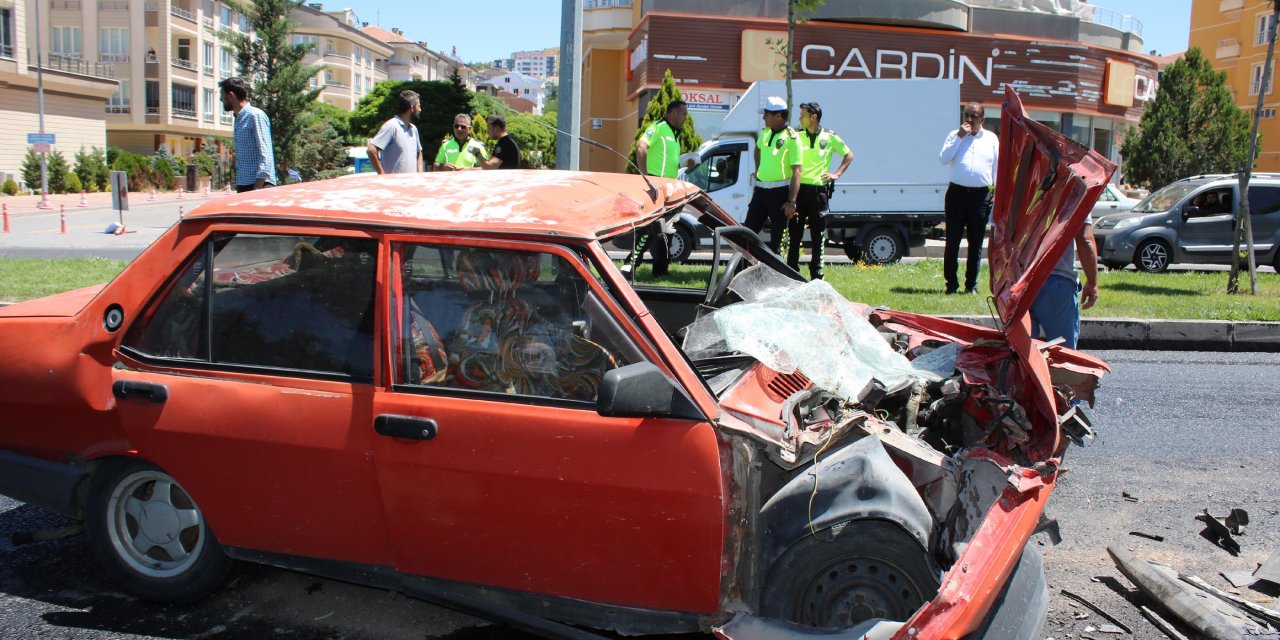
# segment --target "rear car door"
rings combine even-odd
[[[652,359],[654,351],[610,298],[580,254],[552,245],[443,238],[431,241],[393,239],[389,325],[392,385],[376,393],[374,458],[400,571],[442,579],[583,600],[665,610],[708,612],[717,610],[727,507],[718,436],[707,422],[687,420],[601,417],[593,404],[604,372],[614,367]]]
[[[128,331],[118,352],[122,363],[113,370],[118,420],[138,455],[169,472],[187,489],[224,545],[286,554],[389,565],[390,551],[370,454],[372,435],[368,432],[374,380],[378,239],[365,233],[321,234],[308,230],[261,233],[230,227],[211,233]]]

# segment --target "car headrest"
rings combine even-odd
[[[471,292],[490,292],[498,294],[508,294],[537,279],[540,274],[540,260],[537,254],[496,250],[467,249],[460,252],[455,263],[455,268],[459,283],[464,290]]]

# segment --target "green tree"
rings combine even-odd
[[[416,124],[418,128],[423,150],[425,165],[430,165],[446,136],[451,135],[453,119],[457,113],[472,113],[472,95],[456,73],[448,80],[426,81],[385,81],[379,84],[358,103],[350,118],[351,137],[356,140],[357,146],[365,144],[368,138],[373,136],[385,122],[396,115],[397,97],[403,89],[413,90],[419,94],[423,109]]]
[[[1246,164],[1249,148],[1249,119],[1234,103],[1225,82],[1225,73],[1216,71],[1198,48],[1192,46],[1182,58],[1165,68],[1156,96],[1144,111],[1138,127],[1127,130],[1120,150],[1126,182],[1155,189],[1187,176],[1208,173],[1234,173]]]
[[[668,104],[676,100],[683,100],[683,95],[676,86],[671,72],[668,68],[665,72],[660,88],[648,104],[644,117],[634,137],[629,156],[628,173],[637,173],[636,164],[636,146],[640,138],[651,124],[662,120],[665,116]],[[675,132],[681,148],[681,152],[685,153],[696,150],[702,143],[702,137],[695,132],[693,115],[689,115],[680,131]]]
[[[59,150],[55,150],[48,154],[46,162],[46,167],[49,191],[56,194],[67,192],[67,176],[70,172],[70,168],[64,155]]]
[[[331,118],[331,110],[336,111],[332,106],[318,102],[312,104],[304,114],[302,131],[298,139],[299,145],[298,163],[295,167],[305,181],[312,181],[328,175],[346,164],[346,143],[336,124],[345,124],[345,117],[336,121]]]
[[[297,24],[289,19],[291,10],[301,5],[299,0],[254,0],[250,3],[237,0],[228,0],[228,4],[236,11],[248,17],[254,37],[230,30],[223,30],[223,36],[231,41],[235,47],[239,72],[245,78],[254,80],[250,97],[254,105],[263,110],[270,121],[278,180],[284,180],[285,168],[292,167],[298,158],[297,140],[302,130],[303,112],[321,91],[320,87],[309,88],[309,82],[323,67],[319,65],[303,65],[302,60],[313,45],[294,45],[291,41],[293,31]]]
[[[785,77],[786,99],[788,106],[792,105],[793,96],[792,85],[792,77],[797,68],[797,64],[793,59],[793,52],[794,32],[796,24],[807,22],[810,14],[825,2],[825,0],[787,0],[788,15],[787,20],[788,26],[786,39],[766,39],[766,45],[780,58],[779,67]],[[797,115],[793,108],[791,115]]]
[[[487,133],[487,125],[485,118],[490,115],[503,115],[506,120],[508,133],[516,142],[520,149],[522,167],[530,169],[547,168],[554,163],[555,131],[547,125],[554,126],[554,117],[549,122],[546,117],[514,111],[499,99],[482,93],[478,93],[473,95],[472,106],[477,126],[476,137],[484,143],[491,153],[497,142],[489,139]]]
[[[38,192],[41,187],[41,167],[40,156],[34,152],[34,150],[29,148],[23,159],[20,170],[22,179],[26,186],[34,192]]]

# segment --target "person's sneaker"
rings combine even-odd
[[[945,291],[945,295],[954,295],[958,293],[958,291],[954,289],[948,289]]]
[[[624,263],[620,268],[620,270],[626,280],[631,281],[634,276],[633,269],[633,265],[628,263]]]
[[[975,288],[970,288],[966,290],[966,293],[970,295],[978,295],[978,291],[975,286]]]

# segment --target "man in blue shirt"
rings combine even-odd
[[[235,147],[235,180],[237,192],[251,191],[277,185],[274,157],[269,119],[263,111],[251,105],[248,99],[248,85],[243,78],[233,77],[222,80],[218,85],[221,92],[221,99],[224,109],[234,113],[233,139]]]

